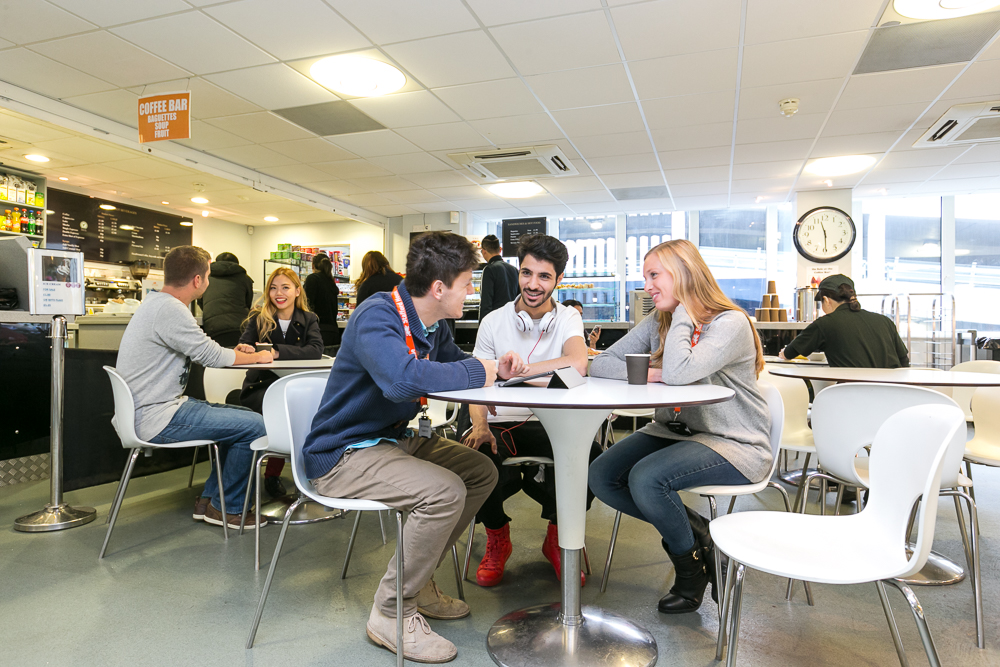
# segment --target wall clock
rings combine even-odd
[[[793,241],[798,252],[808,260],[818,263],[830,263],[843,257],[851,250],[856,239],[856,228],[850,216],[842,210],[834,207],[823,206],[811,209],[800,217],[793,231]]]

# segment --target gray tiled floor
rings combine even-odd
[[[69,503],[97,506],[100,520],[84,527],[53,534],[19,534],[9,528],[16,517],[44,506],[48,483],[0,488],[0,580],[0,614],[5,632],[4,665],[393,665],[392,655],[368,641],[363,630],[374,589],[394,546],[382,545],[375,514],[365,516],[348,579],[338,579],[351,523],[343,521],[291,528],[253,651],[243,648],[265,572],[253,573],[253,537],[237,537],[224,544],[219,529],[190,520],[193,491],[186,489],[186,470],[133,480],[106,559],[97,559],[114,484],[68,494]],[[739,658],[740,665],[898,665],[874,586],[814,586],[816,607],[806,607],[800,587],[792,602],[784,601],[784,581],[751,572],[746,588]],[[588,521],[588,542],[595,574],[583,591],[583,601],[626,615],[651,630],[658,643],[660,665],[714,665],[715,605],[705,604],[699,613],[667,618],[655,612],[655,603],[668,587],[671,574],[656,537],[647,525],[624,519],[608,593],[599,593],[599,579],[614,513],[596,502]],[[1000,665],[1000,541],[1000,470],[975,469],[980,507],[987,649],[976,649],[970,585],[917,589],[944,665]],[[546,529],[533,502],[521,495],[510,501],[515,549],[503,584],[491,590],[465,584],[473,616],[456,622],[434,621],[434,628],[459,645],[458,665],[492,665],[484,644],[491,622],[515,608],[558,600],[558,583],[539,550]],[[936,549],[956,559],[962,552],[951,501],[940,505]],[[890,592],[912,665],[926,664],[916,631],[900,598]],[[774,491],[738,501],[737,510],[779,506]],[[449,561],[435,577],[447,593],[456,587]],[[270,525],[261,534],[267,561],[279,530]],[[473,570],[486,542],[481,527],[474,552]],[[707,513],[706,501],[688,497],[689,504]]]

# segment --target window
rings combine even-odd
[[[567,247],[569,258],[562,283],[557,290],[557,298],[560,302],[570,299],[578,300],[583,304],[585,321],[616,321],[619,317],[619,282],[617,260],[618,256],[616,242],[616,215],[603,217],[559,219],[558,224],[558,237]]]
[[[957,305],[957,328],[993,332],[1000,331],[1000,194],[983,194],[979,195],[960,195],[955,197],[955,294]]]
[[[699,250],[724,293],[735,303],[750,314],[758,307],[767,287],[766,239],[767,215],[766,208],[754,209],[731,209],[699,212]]]
[[[867,199],[862,202],[863,219],[854,251],[863,253],[862,274],[854,277],[858,294],[936,293],[941,291],[941,197],[915,197],[911,198],[887,198]]]
[[[632,214],[626,216],[625,229],[625,301],[624,308],[626,321],[630,319],[628,294],[632,291],[643,289],[644,283],[642,268],[643,259],[649,249],[663,242],[688,236],[688,216],[683,212],[668,213]]]

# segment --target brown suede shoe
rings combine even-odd
[[[421,590],[417,596],[418,611],[425,616],[432,619],[449,620],[464,618],[470,614],[469,605],[464,601],[452,598],[441,591],[432,578]]]
[[[404,659],[424,663],[442,663],[452,661],[457,655],[457,649],[453,643],[433,632],[424,617],[418,612],[403,620]],[[373,606],[366,627],[367,634],[370,639],[396,653],[397,624],[396,619],[383,615],[377,607]]]
[[[193,519],[197,521],[203,521],[205,517],[205,513],[210,501],[209,497],[199,497],[196,501],[195,507],[193,513]]]

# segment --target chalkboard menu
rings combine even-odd
[[[142,208],[106,201],[89,196],[48,188],[46,207],[49,211],[46,220],[46,248],[51,249],[83,252],[85,260],[113,263],[129,263],[136,260],[147,260],[152,268],[162,268],[162,258],[175,246],[190,245],[192,240],[191,226],[182,226],[180,222],[191,219]],[[102,204],[114,209],[101,209]]]
[[[501,244],[503,257],[516,257],[520,237],[537,234],[546,234],[547,230],[546,217],[537,217],[534,218],[506,219],[502,220]]]

